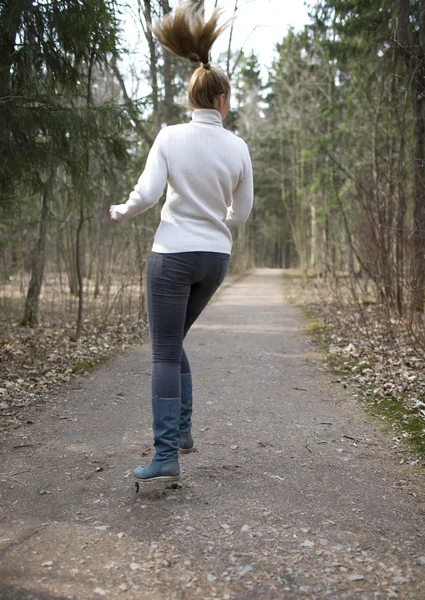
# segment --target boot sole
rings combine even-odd
[[[196,450],[195,449],[194,447],[191,448],[186,449],[182,448],[179,448],[179,453],[182,454],[188,454]]]
[[[136,483],[147,483],[155,481],[176,481],[180,479],[180,475],[175,475],[177,476],[162,476],[154,477],[147,479],[140,479],[136,477],[134,477]]]
[[[142,484],[152,482],[157,480],[168,481],[178,481],[180,478],[180,476],[162,476],[164,477],[159,477],[147,479],[144,480],[135,478],[135,487],[136,493],[139,493],[140,488],[140,484]]]

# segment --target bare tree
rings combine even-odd
[[[151,0],[138,0],[140,20],[149,49],[149,62],[151,93],[155,134],[160,130],[159,101],[158,68],[157,66],[158,58],[157,45],[151,29],[154,11]]]
[[[163,70],[164,92],[164,100],[163,104],[164,114],[164,119],[166,124],[172,124],[174,120],[174,112],[173,107],[174,103],[173,78],[173,61],[172,54],[163,49]],[[168,0],[160,0],[161,7],[164,15],[168,14],[172,10]]]
[[[415,296],[414,304],[417,311],[423,313],[425,302],[425,183],[424,176],[425,154],[425,15],[425,0],[420,0],[419,7],[419,22],[413,27],[410,18],[410,0],[397,0],[397,39],[400,49],[404,56],[406,68],[410,77],[412,103],[414,122],[414,153],[413,157],[414,165],[414,221],[413,240],[414,254],[412,267],[413,283]]]
[[[118,66],[117,62],[114,57],[111,62],[111,66],[114,73],[120,86],[123,97],[128,109],[130,115],[134,123],[137,132],[151,147],[154,141],[153,137],[149,134],[145,126],[143,121],[141,120],[139,112],[136,109],[128,93],[125,83]]]
[[[33,254],[32,268],[32,272],[27,294],[22,322],[22,326],[33,326],[37,324],[38,320],[38,312],[39,300],[43,279],[44,272],[48,225],[48,220],[51,209],[51,202],[53,193],[54,171],[53,168],[45,184],[42,197],[42,205],[40,219],[39,232],[36,249]]]

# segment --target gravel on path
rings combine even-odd
[[[0,600],[110,599],[275,599],[391,599],[425,600],[425,478],[423,472],[398,464],[390,437],[323,368],[316,346],[305,333],[303,316],[284,304],[282,272],[260,268],[220,293],[188,335],[187,348],[194,376],[194,435],[197,451],[181,457],[182,478],[177,487],[158,482],[147,484],[136,495],[131,475],[132,467],[150,460],[152,435],[149,389],[150,352],[147,345],[119,356],[90,375],[66,386],[57,402],[32,410],[25,427],[9,432],[0,454]]]

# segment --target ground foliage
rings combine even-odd
[[[301,277],[288,274],[285,278],[286,298],[307,312],[311,320],[311,332],[318,335],[326,351],[325,366],[338,374],[335,382],[356,387],[355,396],[365,401],[365,406],[391,425],[394,432],[394,442],[401,447],[404,440],[411,440],[418,454],[408,460],[414,464],[423,461],[425,454],[425,364],[420,348],[416,347],[403,322],[394,313],[388,322],[386,311],[378,304],[355,304],[347,293],[347,298],[336,297],[331,285],[320,279],[312,279],[303,285]]]
[[[11,321],[9,316],[0,315],[0,427],[18,426],[27,419],[25,409],[47,403],[58,394],[60,388],[75,376],[87,373],[97,364],[104,361],[114,353],[124,350],[142,341],[146,332],[145,322],[136,322],[134,317],[124,316],[110,320],[108,324],[85,319],[83,335],[77,340],[72,340],[72,324],[64,318],[44,321],[42,325],[31,328],[21,328],[18,321]]]

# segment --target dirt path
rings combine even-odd
[[[325,374],[303,329],[303,319],[296,311],[283,305],[282,279],[278,271],[260,270],[224,291],[192,330],[187,345],[195,380],[194,436],[198,451],[180,458],[183,474],[179,490],[156,482],[135,493],[129,470],[148,459],[151,449],[148,347],[118,357],[88,377],[73,382],[56,404],[46,406],[29,416],[33,423],[10,434],[0,456],[1,501],[0,526],[0,599],[5,600],[94,599],[98,598],[155,599],[357,599],[395,598],[425,600],[425,512],[423,475],[398,464],[391,442],[329,374]]]

